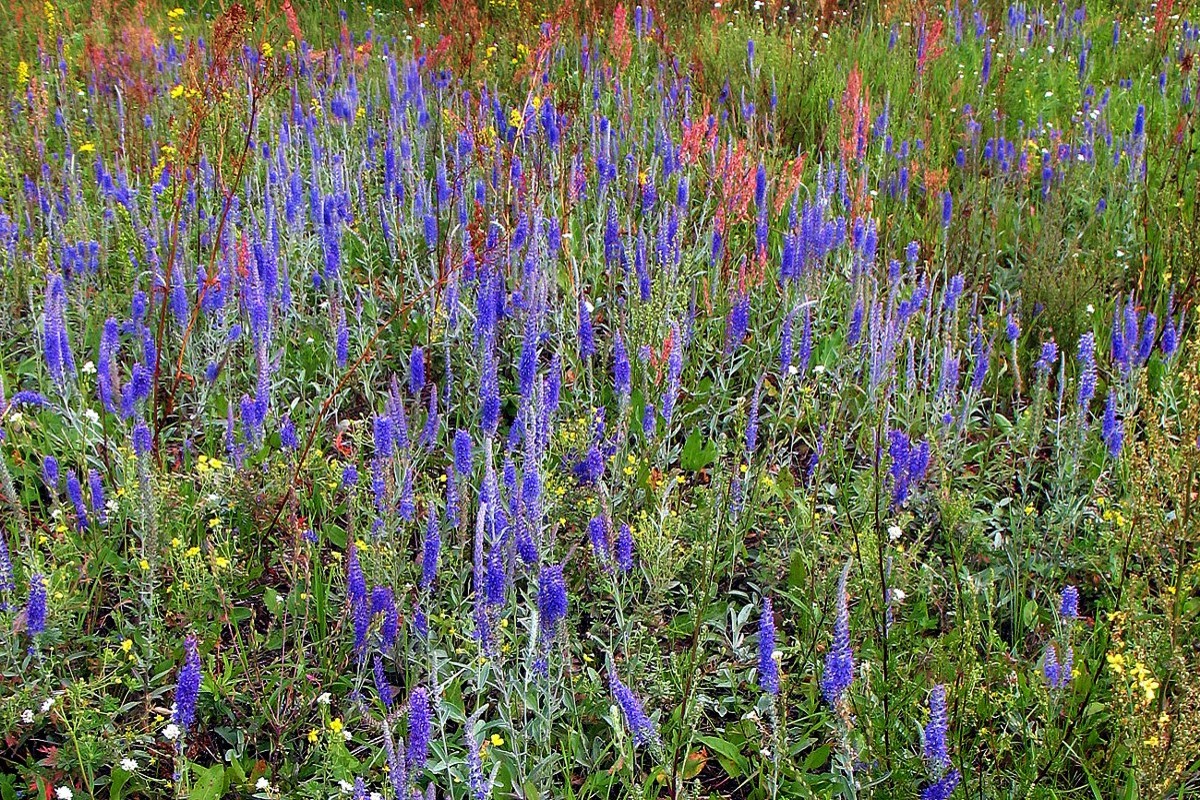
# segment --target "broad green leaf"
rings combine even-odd
[[[207,769],[196,768],[197,777],[190,795],[190,800],[218,800],[224,795],[224,767],[218,764]]]

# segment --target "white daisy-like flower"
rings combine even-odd
[[[139,767],[138,763],[134,758],[126,757],[121,759],[119,766],[125,771],[132,773],[137,771]]]
[[[888,528],[889,539],[892,541],[896,541],[901,537],[903,533],[902,529],[899,526],[893,525]]]
[[[96,373],[96,369],[95,365],[93,361],[89,360],[84,363],[81,368],[81,371],[85,374],[91,375]]]
[[[84,411],[84,417],[90,422],[94,424],[98,424],[100,420],[98,413],[92,408],[89,408]]]
[[[180,733],[180,728],[174,723],[170,723],[163,729],[163,736],[168,740],[173,741],[179,737]]]
[[[331,701],[331,696],[329,692],[324,692],[319,695],[316,701],[319,705],[328,706]]]
[[[270,783],[267,778],[263,777],[259,777],[255,785],[257,790],[266,792],[270,790]]]
[[[46,713],[54,706],[55,702],[55,698],[51,696],[42,703],[41,708],[42,713]]]
[[[73,792],[68,786],[61,786],[56,789],[55,794],[59,800],[72,800],[73,796]]]
[[[28,724],[33,723],[34,719],[34,712],[30,709],[25,709],[21,715],[21,719],[23,723]]]
[[[339,786],[343,792],[347,792],[348,793],[354,791],[354,786],[350,782],[343,780],[339,780]]]

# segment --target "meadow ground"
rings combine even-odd
[[[555,4],[512,0],[387,7],[268,0],[185,4],[17,0],[0,12],[0,629],[0,800],[23,798],[847,798],[1181,798],[1200,794],[1200,484],[1200,370],[1194,324],[1200,250],[1195,94],[1200,31],[1177,0],[1002,6],[993,2]]]

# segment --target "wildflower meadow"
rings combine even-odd
[[[10,0],[0,13],[0,800],[673,798],[1180,798],[1200,796],[1200,397],[1197,81],[1200,17],[1186,0],[862,0],[625,0],[449,0],[395,5],[291,0]]]

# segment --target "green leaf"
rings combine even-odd
[[[726,739],[714,736],[699,736],[697,739],[713,751],[720,766],[731,778],[737,779],[746,773],[749,765],[747,759],[742,756],[739,747]]]
[[[248,782],[245,771],[239,760],[235,757],[230,762],[228,773],[229,781],[231,785],[243,785]]]
[[[830,745],[822,745],[812,752],[805,760],[803,769],[807,772],[812,772],[822,767],[828,760],[830,752]]]
[[[278,591],[272,587],[266,587],[264,594],[264,602],[269,612],[274,616],[278,616],[282,609],[283,604]]]
[[[323,533],[333,544],[342,549],[346,548],[347,538],[347,534],[345,530],[335,525],[329,525],[323,528]]]
[[[788,584],[790,588],[798,589],[803,587],[807,579],[807,566],[804,559],[803,552],[799,549],[794,549],[789,561],[788,580]]]
[[[118,767],[112,767],[109,789],[109,796],[110,800],[121,800],[123,793],[123,789],[132,774]]]
[[[16,800],[15,781],[15,777],[10,775],[0,776],[0,800]]]
[[[1037,618],[1038,608],[1035,600],[1029,598],[1024,605],[1022,612],[1022,621],[1026,627],[1032,627]]]
[[[685,442],[681,456],[681,468],[686,471],[698,471],[713,463],[717,454],[717,448],[715,443],[705,441],[703,436],[699,429],[694,429]]]
[[[218,764],[205,770],[197,768],[197,778],[190,795],[190,800],[218,800],[224,795],[224,767]]]
[[[732,743],[720,737],[706,735],[702,735],[697,737],[699,741],[707,746],[717,753],[730,759],[738,759],[741,754],[739,748]]]

